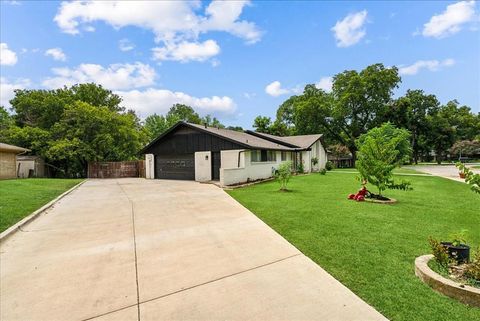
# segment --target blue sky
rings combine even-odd
[[[389,66],[399,66],[402,76],[402,83],[396,94],[401,95],[408,89],[422,89],[437,96],[442,103],[454,99],[480,112],[480,9],[476,2],[427,1],[313,2],[165,2],[83,2],[1,1],[1,103],[8,106],[14,88],[49,88],[89,81],[99,82],[122,96],[127,107],[135,109],[143,118],[152,112],[163,113],[175,102],[190,104],[202,114],[213,114],[229,125],[239,125],[249,128],[257,115],[274,116],[279,105],[291,95],[300,91],[306,83],[312,83],[328,91],[330,84],[330,77],[346,69],[360,70],[371,64],[379,62]]]

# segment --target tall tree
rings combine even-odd
[[[45,154],[48,158],[63,168],[68,176],[85,176],[88,162],[93,161],[114,161],[135,159],[137,153],[145,141],[144,135],[134,114],[127,112],[122,113],[111,110],[107,107],[96,107],[84,102],[78,101],[66,107],[60,121],[53,126],[51,134],[51,139]]]
[[[432,115],[427,115],[428,129],[428,135],[426,138],[426,143],[435,153],[435,158],[438,164],[441,164],[442,160],[444,160],[445,156],[455,141],[455,128],[451,124],[444,114],[440,111]]]
[[[352,70],[343,72],[334,76],[332,92],[328,93],[311,85],[306,86],[302,95],[292,96],[283,103],[277,112],[277,120],[283,122],[297,134],[305,134],[324,133],[328,141],[334,141],[347,146],[355,160],[357,148],[355,141],[360,135],[381,124],[385,119],[388,107],[392,101],[393,90],[398,87],[400,80],[397,67],[387,68],[380,64],[374,64],[359,72]]]
[[[262,133],[266,133],[270,134],[270,127],[272,126],[272,122],[270,117],[262,116],[257,116],[254,120],[253,127],[256,131]]]
[[[155,113],[145,118],[144,124],[143,126],[147,134],[150,141],[154,139],[167,130],[171,125],[163,115],[159,115]]]
[[[417,163],[421,153],[429,152],[429,148],[426,144],[426,138],[429,133],[429,128],[427,118],[428,115],[432,115],[438,112],[440,104],[435,95],[428,95],[423,92],[423,90],[407,90],[406,95],[395,100],[390,108],[387,112],[386,118],[398,127],[405,128],[409,130],[411,134],[411,142],[413,153],[412,153],[414,162]]]
[[[201,124],[201,118],[198,113],[196,113],[194,109],[192,107],[182,104],[174,104],[170,109],[166,115],[166,117],[169,123],[172,124],[178,121],[183,121],[192,123],[197,124]]]
[[[39,127],[47,130],[57,122],[58,122],[66,106],[71,104],[76,101],[82,101],[96,107],[106,107],[114,111],[122,111],[125,109],[120,106],[122,99],[117,95],[99,85],[91,83],[81,84],[54,90],[15,90],[15,97],[10,101],[12,110],[15,114],[16,123],[20,126],[26,126]]]

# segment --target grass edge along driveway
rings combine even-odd
[[[347,199],[347,194],[356,192],[360,187],[355,174],[329,172],[324,176],[317,174],[293,177],[288,185],[292,192],[279,192],[279,183],[269,182],[229,191],[228,193],[345,285],[391,320],[415,321],[436,320],[455,321],[480,320],[480,309],[467,306],[433,291],[414,275],[414,258],[430,252],[427,240],[429,235],[446,240],[451,233],[467,228],[469,244],[475,246],[480,244],[480,197],[470,191],[466,184],[437,177],[411,176],[405,178],[412,182],[413,191],[387,191],[386,195],[400,200],[397,204],[387,205],[355,202]]]
[[[84,179],[58,179],[36,178],[29,179],[16,179],[0,180],[0,232],[2,232],[36,210],[79,183]]]

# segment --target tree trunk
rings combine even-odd
[[[352,157],[352,162],[354,168],[355,166],[355,165],[357,157],[357,151],[358,150],[354,149],[349,150],[351,151]]]

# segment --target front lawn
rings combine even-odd
[[[67,190],[82,181],[81,179],[22,179],[0,180],[0,233],[12,225],[19,221]]]
[[[395,168],[393,172],[394,175],[409,174],[431,175],[426,173],[420,172],[410,168],[400,167],[402,168]],[[358,170],[355,168],[335,168],[337,169],[333,169],[333,171],[346,172],[354,172],[358,173]]]
[[[317,174],[293,177],[288,185],[292,192],[278,192],[278,182],[268,182],[227,192],[240,202],[322,267],[391,320],[415,321],[436,320],[454,321],[480,320],[480,309],[469,307],[449,298],[436,293],[414,276],[414,258],[430,252],[427,239],[430,235],[445,240],[453,232],[468,229],[468,242],[473,245],[480,245],[480,196],[470,191],[466,184],[437,177],[409,176],[405,178],[412,182],[413,191],[387,191],[386,195],[400,200],[396,205],[385,205],[347,200],[347,194],[356,192],[360,187],[353,174],[334,172],[329,172],[324,176]]]

